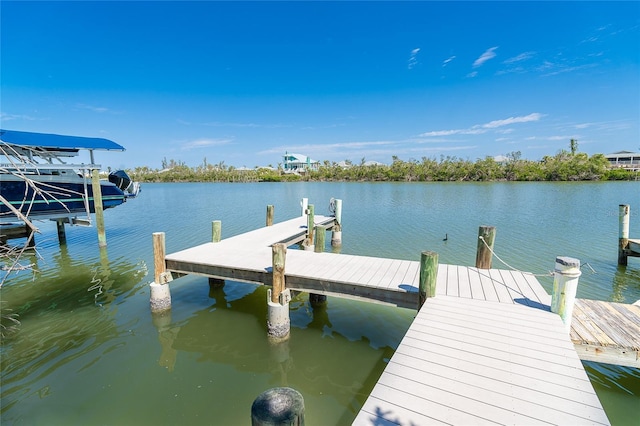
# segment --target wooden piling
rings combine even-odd
[[[331,243],[332,247],[340,247],[342,244],[342,222],[341,218],[342,214],[342,200],[338,199],[334,199],[335,214],[334,225],[332,229],[332,234]]]
[[[165,232],[157,232],[153,234],[154,272],[154,281],[150,285],[150,303],[152,312],[160,312],[171,308],[171,300],[170,291],[168,283],[172,278],[170,273],[166,271],[165,256],[166,251],[165,244]]]
[[[321,225],[317,225],[316,227],[315,225],[315,252],[324,252],[325,247],[326,233],[326,227]]]
[[[216,243],[221,241],[221,222],[220,220],[216,220],[212,222],[212,242]]]
[[[581,274],[580,267],[580,260],[568,257],[557,257],[555,265],[553,289],[551,305],[551,311],[560,315],[565,325],[565,331],[570,334],[571,328],[572,314],[575,302],[579,278]]]
[[[496,229],[494,226],[480,226],[479,229],[478,236],[476,260],[475,266],[480,269],[490,269],[492,264],[492,257],[494,245]]]
[[[57,234],[60,246],[61,245],[66,244],[66,239],[65,224],[64,220],[60,219],[58,219],[57,221],[56,219]]]
[[[267,205],[266,216],[266,226],[271,226],[273,225],[274,213],[274,206],[272,205]]]
[[[307,210],[307,234],[308,242],[309,246],[314,246],[314,205],[310,204],[309,203]]]
[[[420,309],[428,297],[436,297],[436,289],[438,266],[438,253],[431,251],[423,251],[421,254],[419,290],[419,303],[418,310]]]
[[[627,251],[629,242],[629,226],[630,210],[630,206],[621,204],[619,207],[619,233],[618,256],[618,265],[626,266],[628,263],[628,255]]]
[[[107,245],[104,219],[104,215],[102,198],[99,174],[99,169],[92,169],[92,188],[96,221],[96,225],[98,234],[98,241],[99,247],[104,247]]]
[[[285,271],[286,249],[286,245],[282,243],[277,243],[272,245],[272,271],[273,277],[271,301],[274,303],[279,303],[280,295],[285,290]]]
[[[251,426],[292,426],[297,425],[302,426],[305,424],[304,417],[304,400],[302,395],[297,391],[288,387],[280,387],[267,390],[258,396],[254,401],[251,408]]]

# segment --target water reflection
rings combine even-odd
[[[640,268],[634,268],[627,266],[618,266],[614,274],[613,278],[611,295],[610,297],[612,302],[627,303],[631,303],[631,304],[640,299]]]
[[[345,406],[360,406],[393,352],[390,344],[373,349],[369,333],[378,333],[377,327],[356,330],[350,326],[346,335],[332,323],[331,299],[327,304],[310,305],[307,293],[296,294],[290,304],[292,324],[290,340],[279,343],[271,343],[267,337],[267,298],[266,287],[260,286],[242,297],[231,300],[226,291],[239,283],[228,282],[225,287],[211,287],[208,296],[213,299],[213,304],[195,312],[187,319],[171,325],[171,315],[153,316],[153,322],[158,332],[160,347],[159,365],[171,372],[175,369],[177,357],[184,353],[196,354],[197,362],[227,365],[240,372],[256,374],[268,374],[267,382],[272,386],[292,386],[306,396],[331,395]],[[354,381],[354,375],[343,372],[365,371],[364,376]],[[367,318],[354,321],[355,327]],[[359,339],[354,339],[354,332],[358,333]],[[369,377],[374,377],[374,381],[368,381]]]
[[[95,355],[87,362],[78,361],[84,356],[93,352],[104,343],[109,347],[102,352],[106,353],[125,343],[118,338],[120,331],[115,319],[116,310],[108,306],[118,295],[130,290],[132,285],[140,280],[143,272],[139,266],[121,260],[113,264],[109,262],[106,249],[102,251],[100,262],[92,264],[79,263],[71,258],[66,245],[62,245],[58,253],[52,257],[56,269],[39,273],[37,282],[25,273],[11,281],[11,285],[1,288],[3,311],[15,314],[19,324],[2,342],[2,408],[0,412],[4,413],[26,395],[47,395],[49,385],[42,385],[46,377],[65,364],[79,362],[76,371],[80,372],[99,360]]]

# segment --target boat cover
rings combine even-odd
[[[72,136],[29,132],[0,129],[0,140],[8,144],[17,145],[23,147],[39,147],[49,149],[79,149],[98,150],[125,151],[124,147],[110,140],[102,138],[96,138]]]

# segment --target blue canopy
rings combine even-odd
[[[100,150],[125,151],[124,147],[110,140],[102,138],[95,138],[39,133],[17,131],[0,129],[0,140],[5,143],[24,147],[37,147],[49,149],[79,150],[77,149]]]

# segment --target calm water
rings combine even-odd
[[[303,293],[291,302],[291,341],[274,347],[266,341],[266,287],[228,281],[224,289],[210,292],[206,277],[184,277],[171,283],[173,307],[169,316],[155,317],[150,314],[148,285],[153,279],[152,232],[165,231],[168,253],[209,241],[212,220],[222,220],[223,239],[264,225],[266,204],[275,204],[275,222],[300,215],[300,199],[307,196],[318,214],[327,214],[330,197],[343,199],[343,253],[380,256],[418,260],[422,250],[438,251],[442,263],[474,265],[478,226],[496,225],[496,254],[512,267],[542,274],[553,269],[556,255],[571,256],[589,264],[596,273],[584,267],[577,296],[628,303],[640,300],[640,259],[630,258],[628,268],[617,267],[618,204],[631,204],[631,237],[640,235],[640,186],[636,183],[499,183],[477,184],[439,183],[320,183],[266,184],[146,184],[139,198],[105,213],[108,248],[99,250],[95,228],[67,228],[67,245],[59,248],[54,223],[38,223],[43,233],[37,236],[38,255],[28,257],[39,272],[14,274],[0,292],[2,314],[17,313],[21,325],[7,332],[0,349],[2,369],[1,419],[3,424],[42,425],[250,424],[250,405],[259,393],[277,385],[297,388],[305,398],[307,425],[350,424],[412,321],[414,311],[330,298],[326,307],[314,310]],[[612,424],[637,424],[640,402],[640,370],[588,363],[586,368]],[[551,277],[539,278],[548,292],[552,285]],[[495,259],[494,267],[507,268]]]

